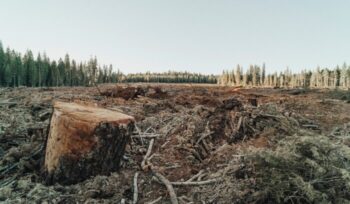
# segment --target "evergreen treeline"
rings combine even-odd
[[[149,73],[151,72],[123,75],[121,71],[114,72],[112,65],[106,66],[107,65],[100,66],[97,61],[96,57],[91,59],[87,62],[76,62],[75,60],[71,60],[68,54],[63,58],[57,61],[51,60],[44,54],[39,54],[35,57],[29,49],[23,56],[19,53],[8,48],[5,51],[0,41],[0,86],[14,87],[23,86],[33,87],[52,86],[90,86],[96,83],[136,82],[192,83],[217,83],[217,77],[213,75],[204,75],[195,73],[181,72]]]
[[[112,65],[108,66],[104,65],[99,67],[96,57],[92,58],[87,62],[76,62],[75,60],[71,60],[68,54],[63,58],[57,61],[51,60],[44,54],[39,54],[35,57],[30,49],[23,55],[8,48],[5,51],[0,41],[0,86],[12,86],[10,87],[23,86],[37,87],[46,86],[89,86],[95,83],[103,83],[118,82],[122,80],[122,72],[114,72]]]
[[[270,74],[266,74],[265,63],[262,67],[255,65],[250,66],[248,70],[244,71],[243,68],[237,65],[236,69],[223,71],[223,74],[218,78],[218,83],[222,85],[242,86],[246,86],[279,87],[293,87],[316,88],[350,88],[350,66],[348,66],[344,63],[342,67],[338,66],[334,69],[330,69],[326,68],[322,69],[318,67],[315,71],[308,71],[304,70],[299,73],[292,73],[288,68],[283,72]]]
[[[159,73],[153,73],[149,72],[143,73],[130,74],[126,75],[125,80],[127,82],[142,82],[163,83],[217,83],[217,77],[213,75],[205,75],[197,73],[182,72],[168,71],[169,72]]]
[[[323,68],[325,69],[318,68],[313,71],[303,71],[299,73],[293,73],[288,69],[280,73],[266,74],[266,69],[264,64],[263,66],[251,65],[245,72],[242,67],[238,65],[234,70],[225,70],[220,77],[213,75],[205,75],[197,73],[181,72],[170,71],[162,73],[153,73],[149,72],[124,75],[118,70],[117,72],[113,71],[112,65],[106,66],[107,65],[100,66],[97,61],[96,57],[92,58],[87,62],[78,62],[71,60],[68,54],[63,58],[57,61],[51,60],[44,54],[33,55],[32,51],[28,50],[23,56],[19,53],[8,48],[5,51],[0,41],[0,86],[9,86],[13,87],[22,86],[36,87],[47,86],[90,86],[96,83],[137,82],[170,83],[217,83],[222,85],[243,86],[282,87],[339,88],[350,88],[350,66],[344,64],[333,69]]]

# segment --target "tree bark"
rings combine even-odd
[[[126,145],[129,141],[134,127],[134,118],[124,114],[115,111],[73,103],[55,102],[53,112],[50,123],[50,128],[46,145],[44,165],[44,174],[46,183],[51,184],[57,182],[63,184],[73,184],[99,174],[106,175],[119,169]]]

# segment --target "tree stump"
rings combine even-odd
[[[134,118],[124,114],[115,111],[73,103],[55,102],[53,106],[54,108],[50,123],[49,133],[46,145],[44,165],[44,174],[47,185],[57,182],[63,184],[71,184],[76,183],[98,174],[105,175],[111,172],[119,169],[126,145],[129,141],[134,128]]]

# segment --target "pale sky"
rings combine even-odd
[[[239,64],[247,67],[251,64],[261,64],[265,62],[268,70],[273,71],[285,70],[286,66],[297,71],[303,68],[330,67],[346,62],[350,63],[350,0],[172,0],[122,0],[0,0],[0,39],[5,47],[9,46],[14,49],[23,53],[26,49],[30,49],[35,53],[45,51],[51,59],[57,59],[69,53],[71,57],[78,60],[86,60],[92,55],[96,55],[100,63],[113,65],[126,73],[135,72],[176,70],[218,74]]]

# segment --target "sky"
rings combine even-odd
[[[125,73],[131,73],[148,71],[157,72],[170,70],[199,72],[209,74],[219,74],[224,69],[230,69],[239,64],[246,68],[251,64],[261,65],[265,63],[268,71],[281,71],[288,67],[296,72],[305,68],[332,67],[345,62],[350,63],[350,1],[346,0],[172,0],[62,0],[0,0],[0,40],[4,45],[21,52],[31,49],[34,53],[45,52],[52,59],[58,59],[68,53],[73,58],[79,61],[86,61],[92,56],[97,56],[100,64],[111,64]]]

